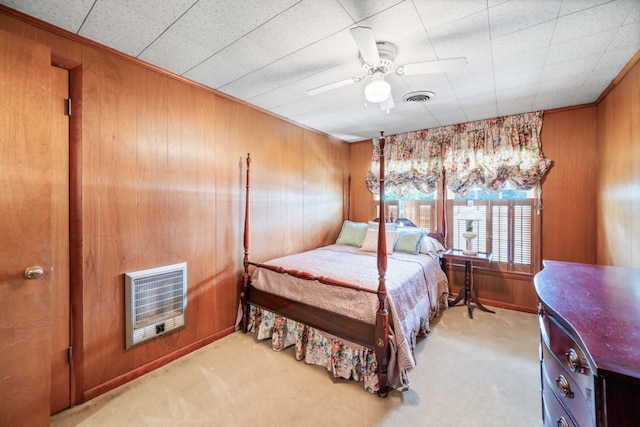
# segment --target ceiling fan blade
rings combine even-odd
[[[386,111],[390,110],[390,109],[394,108],[395,104],[392,95],[388,95],[390,96],[385,100],[380,103],[380,106],[381,110]]]
[[[306,91],[308,95],[314,95],[328,91],[357,82],[361,80],[361,78],[351,78],[342,80],[315,88]]]
[[[380,59],[376,43],[372,29],[368,27],[359,27],[361,26],[350,29],[351,33],[364,61],[373,64],[377,64],[380,60]]]
[[[464,69],[467,64],[466,58],[462,57],[454,58],[406,64],[398,67],[396,72],[401,75],[410,75],[434,73],[442,73],[460,71]]]

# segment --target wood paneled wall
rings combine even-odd
[[[553,161],[552,166],[543,179],[541,187],[542,213],[541,260],[545,259],[587,263],[595,263],[596,227],[595,197],[596,171],[596,106],[580,108],[547,111],[544,115],[541,139],[544,155]]]
[[[74,350],[76,403],[89,399],[198,347],[234,331],[242,266],[246,155],[252,153],[250,259],[258,261],[334,242],[347,212],[349,144],[289,122],[75,36],[1,8],[0,17],[1,28],[51,47],[54,62],[73,68],[75,91],[80,98],[73,101],[82,117],[74,144],[81,144],[80,157],[81,228],[81,273],[74,316],[76,321],[74,342],[82,345]],[[124,306],[123,273],[183,261],[188,263],[187,328],[124,351]]]
[[[351,164],[350,168],[352,176],[352,221],[365,222],[377,217],[379,215],[375,211],[373,204],[374,196],[367,187],[365,179],[367,173],[370,169],[373,151],[373,144],[371,140],[366,141],[356,142],[350,145],[350,152]]]
[[[640,268],[640,62],[636,62],[629,71],[598,106],[597,120],[598,124],[598,175],[596,204],[597,208],[597,264]],[[635,59],[639,59],[640,51]]]

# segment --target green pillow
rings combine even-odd
[[[368,224],[366,223],[353,222],[345,219],[341,231],[335,244],[353,246],[360,247],[364,240],[368,226]]]
[[[408,253],[413,254],[418,254],[420,250],[422,240],[425,234],[424,230],[413,228],[407,227],[403,227],[398,230],[398,236],[395,243],[394,252]]]

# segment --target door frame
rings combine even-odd
[[[84,270],[83,243],[84,239],[83,226],[82,147],[82,82],[83,73],[82,64],[51,53],[51,65],[69,70],[69,94],[71,101],[71,114],[69,118],[69,280],[70,312],[70,344],[72,348],[72,360],[70,370],[70,407],[84,402],[84,340],[83,321],[84,297],[83,286]]]

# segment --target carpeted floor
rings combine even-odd
[[[474,309],[474,319],[469,319],[466,307],[458,306],[444,311],[432,325],[432,332],[418,343],[416,350],[417,366],[410,371],[411,389],[401,393],[393,390],[385,400],[365,391],[360,383],[332,378],[326,369],[296,361],[290,349],[282,352],[271,351],[270,342],[258,342],[252,334],[235,333],[97,398],[51,417],[51,426],[320,426],[483,426],[541,426],[538,348],[539,336],[536,315],[500,309],[494,315]]]

